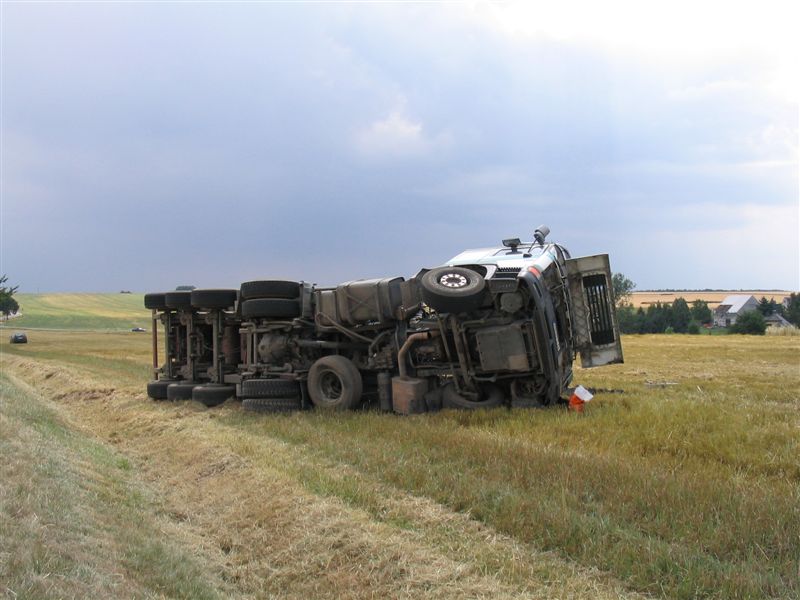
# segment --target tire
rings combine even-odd
[[[261,281],[251,281],[242,283],[240,287],[240,295],[243,300],[263,298],[272,298],[295,299],[299,298],[300,294],[300,283],[295,281],[271,280],[265,280]]]
[[[208,407],[212,407],[217,406],[223,403],[228,399],[236,396],[236,389],[234,385],[212,384],[205,384],[194,387],[192,391],[192,400],[200,402]]]
[[[313,404],[320,410],[339,411],[354,409],[360,404],[363,388],[362,376],[351,360],[342,356],[333,355],[318,359],[312,366],[308,375],[308,391]]]
[[[201,290],[192,290],[190,300],[192,306],[196,308],[209,309],[228,309],[234,306],[237,299],[237,291],[229,289],[205,289]]]
[[[502,390],[498,387],[494,385],[487,385],[482,388],[482,394],[485,398],[480,401],[475,401],[469,400],[458,394],[453,384],[448,384],[443,388],[442,399],[442,404],[444,408],[481,409],[495,408],[502,405],[504,398]]]
[[[243,301],[241,305],[242,318],[292,318],[299,317],[301,313],[299,300],[293,299],[270,298],[261,298]]]
[[[420,281],[422,296],[425,303],[438,312],[449,313],[459,313],[468,312],[479,307],[483,298],[485,283],[484,278],[476,272],[462,267],[440,267],[427,272]]]
[[[167,295],[163,293],[149,293],[144,295],[144,306],[149,309],[162,310],[168,308],[165,296]]]
[[[174,291],[165,293],[165,303],[168,308],[182,308],[191,307],[191,291]]]
[[[246,411],[264,413],[274,413],[296,411],[301,410],[301,402],[299,398],[247,398],[242,401],[242,408]]]
[[[180,400],[191,400],[192,398],[193,389],[201,384],[196,382],[180,381],[182,382],[171,383],[167,388],[167,399],[171,401]]]
[[[300,391],[299,384],[296,380],[280,379],[265,379],[257,378],[243,381],[241,385],[241,393],[242,397],[251,399],[260,398],[294,398],[300,396]]]
[[[154,400],[167,400],[167,392],[168,386],[174,383],[177,383],[177,380],[172,380],[167,379],[163,380],[154,380],[147,383],[147,393],[148,397]]]

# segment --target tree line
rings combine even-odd
[[[695,300],[690,307],[685,298],[678,298],[671,304],[659,302],[649,305],[646,310],[642,307],[635,309],[631,304],[627,303],[617,306],[617,317],[621,333],[699,333],[701,326],[710,324],[713,319],[712,312],[705,301]]]
[[[680,297],[670,304],[657,302],[646,307],[634,308],[629,299],[636,285],[621,273],[616,273],[612,279],[618,324],[622,333],[684,333],[695,334],[700,333],[702,327],[713,324],[713,313],[704,300],[695,300],[690,306],[685,299]],[[762,296],[756,310],[747,312],[739,316],[728,331],[732,333],[757,334],[764,334],[766,330],[765,317],[774,314],[779,314],[796,326],[800,326],[800,294],[791,293],[787,308],[771,299]]]

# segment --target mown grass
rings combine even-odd
[[[37,396],[16,386],[4,375],[0,375],[0,548],[0,592],[7,598],[128,597],[211,598],[223,597],[197,559],[185,553],[161,531],[161,526],[154,518],[158,504],[146,488],[132,478],[131,461],[111,448],[78,432],[67,424]]]
[[[582,416],[556,409],[535,411],[446,412],[407,418],[368,412],[332,416],[309,413],[271,417],[242,413],[235,402],[205,414],[170,405],[128,401],[107,413],[109,420],[129,413],[132,424],[181,417],[181,451],[191,454],[195,442],[243,457],[252,466],[241,474],[249,482],[276,471],[316,495],[337,499],[398,531],[420,536],[449,557],[456,553],[487,572],[521,586],[525,577],[553,578],[555,563],[540,572],[527,565],[516,570],[495,549],[458,544],[460,525],[438,528],[416,513],[411,502],[394,503],[393,498],[417,498],[463,515],[525,547],[549,550],[573,563],[604,571],[633,590],[668,598],[786,598],[799,596],[800,529],[800,341],[797,337],[705,336],[625,336],[626,364],[601,369],[576,371],[576,382],[599,390]],[[47,348],[3,346],[12,352],[50,365],[67,363],[80,372],[143,391],[148,361],[147,341],[124,335],[47,333]],[[142,433],[166,445],[151,423]],[[235,497],[239,490],[216,491]]]
[[[600,394],[582,417],[560,411],[498,411],[469,413],[449,412],[415,418],[401,418],[371,413],[334,416],[313,414],[255,420],[235,413],[229,417],[231,426],[278,438],[353,468],[382,483],[439,501],[518,539],[608,571],[641,592],[679,598],[712,597],[719,598],[790,597],[800,594],[797,571],[800,560],[800,440],[797,414],[800,371],[796,341],[777,346],[759,338],[702,338],[648,336],[627,339],[628,363],[613,374],[582,371],[577,378],[585,384],[613,382],[624,394]],[[331,487],[308,472],[303,477],[312,490],[326,489],[348,501],[369,508],[371,496],[341,482]]]
[[[149,334],[129,332],[121,333],[100,332],[46,331],[34,331],[28,333],[29,342],[25,344],[9,344],[7,339],[0,340],[2,344],[0,352],[18,355],[78,367],[83,371],[106,379],[107,385],[116,387],[121,384],[147,380],[151,376],[152,368],[150,356],[151,348],[151,338]]]
[[[30,328],[92,330],[129,330],[134,327],[150,328],[150,311],[144,308],[142,294],[122,294],[47,293],[43,294],[19,294],[15,296],[21,308],[21,315],[5,324],[7,328],[25,329]]]
[[[729,469],[717,470],[713,464],[685,466],[663,455],[621,457],[580,447],[583,435],[574,436],[577,448],[566,450],[546,433],[519,436],[509,435],[509,430],[518,430],[528,417],[511,412],[502,418],[464,420],[450,415],[439,415],[421,422],[389,423],[385,417],[360,415],[335,418],[270,419],[262,423],[245,424],[235,420],[236,427],[252,427],[350,466],[384,483],[431,498],[486,523],[519,540],[561,552],[574,560],[606,570],[631,584],[636,590],[673,597],[780,597],[796,594],[797,541],[790,532],[799,531],[797,484],[775,480],[731,476]],[[345,485],[333,492],[347,501],[369,507],[370,499]],[[320,481],[311,473],[306,480],[311,489],[319,490]],[[559,430],[558,422],[546,417],[545,421]]]
[[[134,466],[161,494],[167,512],[179,522],[183,539],[216,559],[207,563],[212,572],[221,572],[223,580],[232,583],[226,594],[233,597],[339,598],[489,598],[625,598],[633,596],[614,579],[519,542],[430,500],[382,484],[338,461],[329,460],[260,432],[219,425],[219,416],[240,411],[235,402],[209,412],[198,404],[142,402],[141,382],[127,383],[123,376],[118,389],[109,392],[96,377],[50,360],[33,360],[19,352],[5,358],[8,368],[53,399],[88,431],[115,444],[136,460]],[[367,510],[331,490],[359,490],[358,497],[371,501]]]

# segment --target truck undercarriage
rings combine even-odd
[[[407,415],[446,408],[535,407],[556,404],[571,381],[573,360],[578,353],[586,367],[623,361],[611,294],[611,275],[607,254],[573,259],[561,245],[545,243],[548,229],[537,228],[534,242],[524,244],[517,239],[505,240],[502,248],[465,251],[440,268],[424,269],[408,280],[399,277],[348,282],[331,289],[302,282],[267,280],[244,282],[238,290],[197,290],[145,295],[145,304],[153,313],[153,380],[148,385],[148,395],[155,399],[195,399],[211,407],[233,397],[241,398],[246,409],[268,412],[314,407],[321,410],[349,410],[368,404]],[[157,326],[164,331],[163,345],[159,345]]]

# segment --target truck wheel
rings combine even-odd
[[[242,283],[240,287],[240,295],[243,300],[262,298],[272,298],[295,299],[299,298],[300,294],[300,283],[295,281],[271,280],[265,280],[261,281],[251,281]]]
[[[422,297],[425,303],[439,312],[456,313],[468,312],[477,308],[481,302],[485,285],[485,280],[480,274],[469,269],[458,267],[440,267],[429,271],[423,276],[420,282]]]
[[[192,393],[194,388],[201,384],[195,382],[180,381],[182,382],[171,383],[167,388],[167,399],[172,401],[177,400],[188,400],[192,399]]]
[[[490,384],[483,387],[481,391],[483,399],[479,401],[470,400],[460,395],[456,390],[454,385],[450,383],[443,388],[442,399],[443,408],[458,408],[471,409],[494,408],[500,406],[504,400],[504,396],[502,391],[499,387]]]
[[[243,301],[241,305],[241,312],[243,317],[248,318],[292,318],[299,317],[301,313],[299,301],[295,299],[269,298],[260,298]]]
[[[191,291],[174,291],[165,293],[165,303],[168,308],[180,308],[191,307]]]
[[[148,397],[154,400],[167,400],[167,389],[169,385],[177,382],[177,380],[164,379],[166,380],[154,380],[147,383],[147,393]]]
[[[350,360],[342,356],[334,355],[318,359],[311,367],[308,374],[308,389],[312,402],[318,409],[336,411],[354,409],[360,404],[363,387],[362,379],[358,370]]]
[[[237,291],[229,289],[206,289],[202,290],[193,290],[190,297],[191,305],[196,308],[209,309],[218,309],[223,310],[234,306],[237,298]]]
[[[301,410],[301,402],[299,398],[247,398],[242,401],[242,406],[243,410],[254,412],[267,413],[287,412]]]
[[[144,295],[144,304],[146,308],[151,309],[162,310],[168,308],[166,303],[165,294],[163,293],[149,293]]]
[[[224,403],[228,398],[235,397],[236,389],[234,385],[212,384],[205,384],[194,387],[191,393],[192,400],[200,402],[208,407],[213,407]]]
[[[256,378],[243,381],[241,385],[241,393],[242,397],[251,399],[258,398],[296,398],[300,396],[300,391],[299,384],[296,380],[280,379],[266,379]]]

